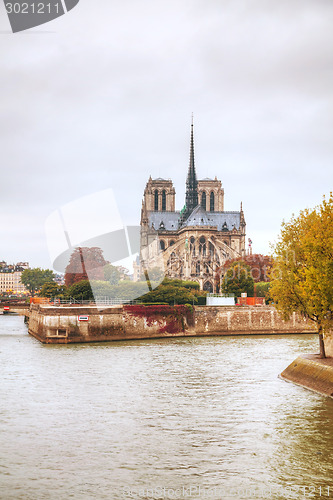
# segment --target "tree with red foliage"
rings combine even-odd
[[[78,282],[91,279],[98,280],[104,280],[104,268],[108,263],[104,258],[102,250],[98,247],[78,247],[72,252],[69,263],[66,268],[65,275],[65,285],[68,287]]]
[[[216,277],[216,284],[219,286],[221,279],[232,266],[233,263],[240,261],[245,262],[246,265],[250,267],[250,273],[255,283],[264,282],[270,282],[269,273],[270,269],[271,270],[273,262],[271,256],[267,256],[260,254],[255,254],[251,255],[246,256],[228,260],[217,270]]]

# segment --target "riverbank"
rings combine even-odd
[[[56,307],[47,305],[32,304],[29,314],[29,333],[43,343],[63,344],[72,343],[97,342],[188,336],[243,335],[301,333],[314,333],[312,324],[294,314],[289,321],[284,321],[273,306],[244,306],[240,307],[230,306],[198,306],[194,308],[190,306],[146,306],[142,305],[128,306],[115,306],[100,308],[93,306],[84,307],[74,306]]]
[[[306,354],[301,356],[300,356],[291,363],[280,375],[281,378],[290,382],[326,396],[333,397],[333,358],[320,358],[318,354]]]

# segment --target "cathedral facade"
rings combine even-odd
[[[149,178],[145,188],[141,211],[140,256],[140,273],[155,267],[160,267],[168,277],[195,281],[200,284],[200,288],[212,293],[219,293],[219,270],[226,260],[244,256],[246,252],[245,247],[245,239],[246,225],[242,205],[239,211],[224,211],[224,190],[220,180],[207,178],[201,180],[197,179],[194,157],[194,136],[192,123],[191,127],[190,150],[190,157],[186,185],[186,195],[185,204],[182,210],[176,210],[175,189],[171,180]]]

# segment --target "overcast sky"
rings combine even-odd
[[[196,169],[199,178],[218,176],[225,190],[225,210],[238,210],[242,200],[247,224],[247,236],[252,239],[255,253],[266,253],[279,232],[282,220],[305,208],[317,206],[333,187],[333,2],[329,0],[149,0],[95,1],[81,0],[77,7],[63,17],[27,32],[11,34],[3,3],[0,4],[1,177],[0,224],[1,235],[0,258],[10,262],[29,261],[32,266],[51,267],[44,227],[46,218],[61,206],[108,188],[113,189],[122,219],[127,224],[139,224],[142,195],[149,176],[172,178],[176,189],[177,209],[184,205],[185,180],[188,166],[191,113],[194,112]]]

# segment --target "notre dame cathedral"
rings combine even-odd
[[[179,211],[175,209],[175,191],[172,181],[159,178],[155,179],[149,178],[145,188],[141,214],[141,272],[156,266],[162,266],[167,277],[196,281],[200,284],[201,289],[214,293],[219,292],[218,270],[226,260],[239,257],[245,255],[245,237],[246,225],[242,205],[239,211],[224,211],[224,190],[221,182],[217,178],[213,179],[205,178],[201,180],[197,180],[194,157],[194,136],[192,123],[191,128],[190,151],[190,160],[186,184],[186,198],[184,208]]]

